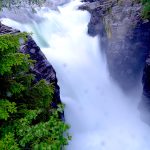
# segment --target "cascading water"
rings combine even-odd
[[[2,19],[4,24],[17,28],[23,31],[34,32],[33,37],[56,70],[59,83],[61,90],[61,99],[66,104],[65,111],[65,116],[66,120],[71,126],[70,133],[72,136],[72,140],[67,148],[69,150],[150,150],[150,128],[140,120],[136,104],[134,98],[124,95],[117,85],[113,82],[109,76],[106,63],[99,49],[98,41],[98,37],[92,38],[87,35],[87,26],[90,16],[87,12],[77,10],[77,8],[81,3],[77,1],[71,1],[69,4],[59,7],[59,12],[41,9],[38,13],[38,15],[44,17],[44,20],[37,24],[34,20],[29,24],[21,24],[9,19]]]

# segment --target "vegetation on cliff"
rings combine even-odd
[[[71,139],[66,131],[70,127],[61,120],[60,115],[63,111],[63,106],[59,104],[57,108],[53,108],[51,104],[53,99],[54,89],[53,84],[49,84],[43,79],[36,83],[34,79],[34,74],[30,73],[30,69],[34,64],[34,60],[31,60],[29,55],[18,52],[18,50],[20,47],[20,40],[26,40],[26,33],[21,33],[13,36],[9,34],[0,36],[0,150],[19,150],[23,149],[46,150],[61,150],[64,145],[68,144],[68,140]]]
[[[143,8],[142,14],[144,19],[150,19],[150,0],[142,0]]]

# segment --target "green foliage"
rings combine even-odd
[[[50,106],[54,99],[54,88],[53,84],[47,83],[44,79],[34,84],[34,75],[30,73],[30,68],[34,61],[30,59],[29,55],[23,54],[18,52],[20,45],[19,41],[22,37],[26,42],[26,33],[21,33],[17,35],[6,35],[0,36],[0,91],[0,150],[18,150],[23,149],[44,150],[61,150],[64,146],[68,144],[68,140],[70,140],[70,136],[66,132],[70,127],[60,119],[60,115],[63,111],[63,105],[58,105],[57,109]]]
[[[23,37],[25,41],[25,38],[26,34],[24,33],[22,33],[15,36],[16,35],[6,35],[0,36],[0,67],[0,75],[8,74],[12,74],[14,69],[21,66],[23,70],[24,69],[28,69],[31,64],[31,61],[28,60],[29,56],[30,55],[25,55],[21,53],[18,52],[19,47],[20,45],[19,40],[22,36]]]
[[[49,85],[45,80],[41,80],[41,81],[34,85],[32,89],[29,92],[30,98],[31,96],[31,101],[29,102],[31,102],[35,105],[36,103],[36,107],[42,108],[44,108],[42,107],[47,108],[52,101],[52,98],[54,93],[54,89],[53,85]],[[37,100],[38,98],[38,102]]]
[[[143,8],[142,15],[144,19],[150,19],[150,0],[141,0],[142,4],[143,4]]]
[[[6,121],[9,117],[9,113],[15,113],[16,111],[16,105],[13,101],[12,103],[7,100],[0,99],[0,112],[1,116],[0,114],[0,119],[5,119]]]
[[[53,147],[56,147],[56,150],[59,149],[57,150],[61,149],[62,146],[67,144],[67,143],[69,136],[65,138],[63,135],[64,131],[66,131],[69,127],[69,126],[63,123],[59,118],[59,111],[57,110],[53,110],[53,112],[50,116],[48,121],[44,122],[40,122],[34,125],[32,125],[32,121],[35,120],[36,120],[37,116],[42,113],[42,110],[36,111],[38,110],[29,110],[24,118],[19,119],[15,126],[16,126],[17,133],[17,137],[20,139],[19,144],[23,147],[29,143],[30,143],[30,148],[31,146],[34,150],[34,147],[40,147],[41,143],[46,143],[49,148],[50,146],[52,150]]]
[[[14,134],[10,133],[9,133],[3,137],[0,141],[0,146],[1,150],[20,150],[20,148],[19,148],[17,143],[16,142],[14,138]]]

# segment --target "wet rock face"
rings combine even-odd
[[[49,83],[53,83],[53,84],[55,88],[54,94],[53,107],[56,107],[58,103],[61,103],[60,98],[60,92],[59,87],[57,83],[57,79],[55,70],[54,69],[50,63],[48,61],[42,52],[33,39],[29,36],[27,42],[21,46],[20,50],[22,53],[29,54],[31,59],[36,61],[36,62],[33,68],[31,68],[31,72],[35,74],[35,82],[40,81],[38,80],[44,79]]]
[[[12,34],[13,32],[13,34],[17,33],[21,32],[20,31],[12,28],[4,25],[0,22],[0,35],[5,34],[9,34],[7,33]]]
[[[146,58],[148,54],[150,47],[150,22],[143,22],[141,18],[141,4],[136,3],[130,0],[126,0],[118,1],[114,0],[110,2],[106,0],[100,0],[95,2],[90,3],[91,1],[81,6],[81,9],[87,9],[91,14],[91,19],[88,25],[88,32],[91,36],[100,35],[100,41],[102,50],[105,52],[107,58],[108,66],[110,73],[112,77],[124,90],[129,91],[132,89],[134,89],[138,82],[141,77],[143,70]]]
[[[144,24],[140,21],[132,31],[132,29],[127,31],[125,37],[121,38],[117,36],[117,31],[116,34],[116,38],[118,39],[111,39],[111,41],[110,42],[108,38],[109,43],[107,48],[106,55],[108,59],[108,65],[110,72],[110,73],[114,79],[118,82],[123,89],[130,89],[135,88],[135,87],[140,80],[142,75],[145,62],[147,56],[150,48],[150,23]]]

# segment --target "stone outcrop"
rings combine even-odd
[[[143,21],[141,17],[141,11],[142,7],[140,3],[136,3],[135,1],[127,0],[119,0],[121,1],[113,0],[98,0],[100,1],[92,0],[85,0],[89,2],[85,2],[79,9],[86,10],[90,11],[91,17],[90,21],[88,25],[88,32],[91,36],[100,35],[100,41],[102,50],[105,52],[108,64],[109,71],[112,77],[124,90],[129,91],[135,88],[138,83],[139,79],[141,78],[146,58],[148,54],[150,47],[150,21]]]
[[[36,61],[36,62],[33,68],[31,68],[31,72],[35,74],[35,82],[40,81],[38,80],[45,79],[48,83],[52,83],[54,85],[55,89],[54,93],[54,97],[52,105],[53,107],[57,107],[57,104],[60,103],[61,103],[60,98],[60,94],[59,87],[57,83],[57,79],[55,70],[54,69],[50,63],[48,61],[44,55],[41,50],[37,45],[33,39],[29,36],[27,42],[21,46],[20,50],[22,53],[29,54],[31,59]]]
[[[22,41],[24,40],[19,41],[21,42],[20,52],[27,54],[29,54],[31,59],[36,61],[34,67],[29,70],[33,73],[34,73],[35,77],[35,81],[33,82],[36,82],[42,79],[44,79],[49,83],[53,83],[55,89],[54,93],[54,97],[53,102],[51,105],[54,107],[57,107],[57,104],[60,103],[61,103],[60,96],[60,92],[59,87],[57,83],[57,79],[55,70],[54,69],[50,63],[48,61],[42,52],[33,39],[29,36],[27,42]],[[4,25],[2,24],[1,23],[0,30],[0,35],[5,34],[16,34],[20,32],[20,31]],[[63,116],[64,115],[60,116],[63,117]]]
[[[0,22],[0,35],[7,34],[15,34],[20,32],[20,31],[12,28],[4,25]]]

